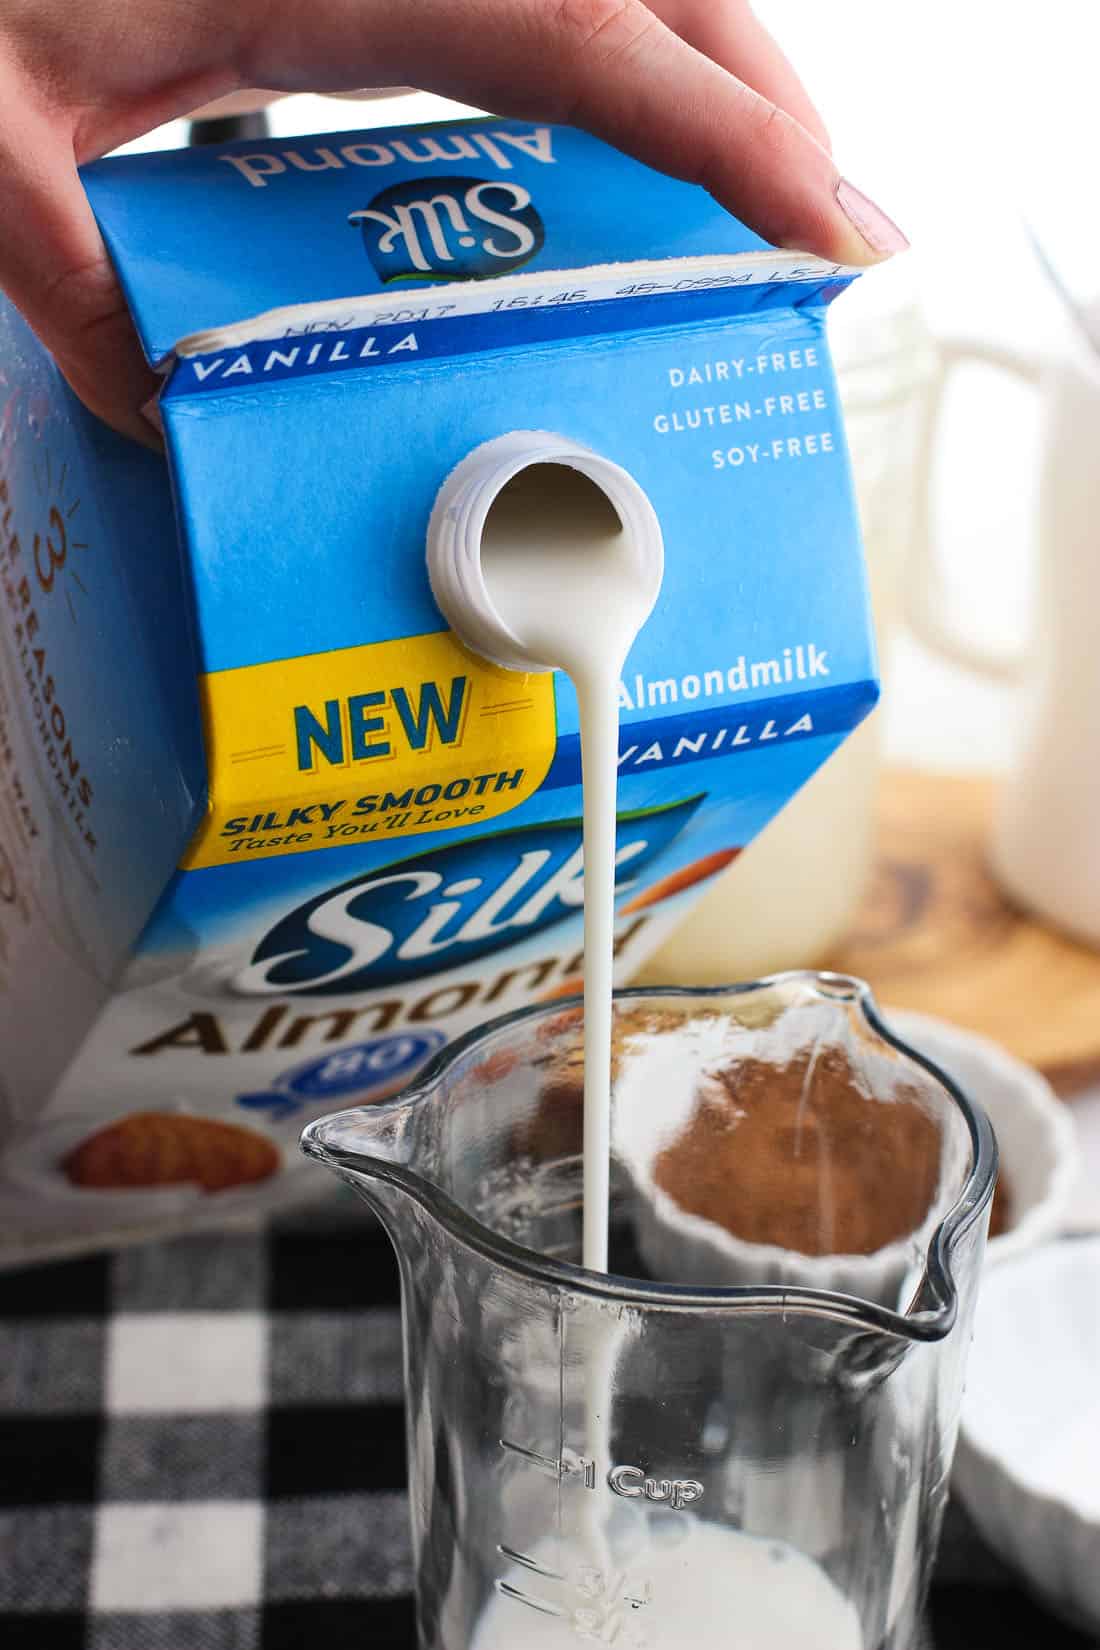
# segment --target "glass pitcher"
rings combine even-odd
[[[381,1217],[398,1252],[404,1303],[410,1498],[421,1650],[568,1650],[582,1642],[628,1650],[906,1650],[913,1644],[946,1492],[974,1294],[996,1170],[990,1125],[942,1075],[888,1033],[862,984],[836,975],[793,974],[742,987],[692,992],[623,992],[616,997],[611,1276],[580,1268],[582,1008],[554,1003],[506,1017],[459,1040],[401,1098],[312,1123],[303,1146],[354,1186]]]

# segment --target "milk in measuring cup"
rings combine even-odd
[[[785,1544],[761,1540],[714,1524],[692,1519],[689,1533],[672,1528],[622,1568],[614,1643],[648,1645],[657,1650],[866,1650],[857,1612],[819,1565]],[[488,1605],[475,1628],[470,1650],[512,1650],[520,1643],[534,1650],[576,1650],[585,1626],[570,1611],[559,1615],[527,1606],[501,1589]],[[521,1594],[530,1578],[517,1569],[511,1582]]]
[[[768,248],[695,188],[657,175],[570,129],[478,120],[107,159],[84,178],[150,360],[162,367],[167,462],[112,435],[78,405],[13,309],[0,306],[0,1252],[8,1261],[201,1224],[313,1194],[319,1179],[295,1145],[309,1117],[395,1092],[455,1033],[520,1004],[578,990],[583,967],[579,697],[563,675],[489,663],[458,643],[431,594],[423,555],[430,516],[446,480],[472,452],[513,432],[545,431],[622,470],[652,507],[666,548],[662,592],[620,669],[613,977],[622,983],[704,888],[860,722],[877,695],[858,532],[823,318],[851,272]]]

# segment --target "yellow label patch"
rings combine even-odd
[[[521,674],[494,667],[468,654],[450,633],[436,633],[206,674],[200,682],[210,801],[208,814],[181,864],[190,869],[484,823],[509,811],[535,793],[547,773],[557,743],[552,675]]]

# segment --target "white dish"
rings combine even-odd
[[[1100,1625],[1100,1237],[1052,1243],[1011,1257],[985,1278],[979,1300],[953,1482],[987,1544],[1022,1572],[1034,1589],[1059,1611],[1097,1631]]]

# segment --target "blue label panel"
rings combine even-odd
[[[163,359],[181,337],[283,306],[526,272],[574,270],[595,264],[759,251],[767,244],[721,209],[703,189],[661,175],[575,129],[480,118],[441,125],[251,141],[104,159],[85,167],[81,174],[151,360]]]
[[[621,726],[619,740],[619,777],[738,755],[777,743],[832,737],[854,728],[877,703],[880,687],[872,680],[819,691],[812,695],[793,695],[770,700],[761,708],[746,706],[742,714],[735,705]],[[551,789],[581,784],[581,758],[579,733],[559,738],[556,755],[542,788]]]

